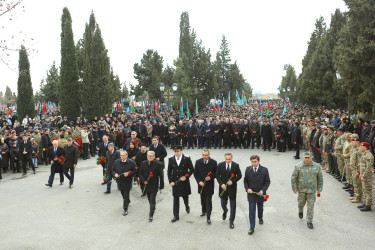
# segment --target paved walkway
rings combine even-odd
[[[254,235],[249,236],[248,206],[242,178],[239,183],[235,229],[229,229],[229,222],[221,219],[222,212],[217,192],[218,186],[216,182],[213,203],[212,225],[207,225],[204,218],[200,218],[201,207],[195,179],[190,179],[193,193],[190,197],[191,214],[186,214],[182,204],[179,222],[171,223],[173,204],[170,185],[157,195],[157,209],[152,223],[148,222],[148,206],[147,198],[140,198],[141,192],[137,186],[131,192],[131,203],[128,216],[122,216],[122,197],[115,187],[110,195],[104,195],[105,187],[100,185],[102,169],[95,164],[95,159],[79,162],[76,173],[74,189],[68,189],[67,181],[60,187],[57,174],[53,188],[45,187],[49,174],[49,166],[39,167],[36,175],[30,174],[23,179],[20,174],[5,174],[0,183],[0,249],[176,249],[249,249],[254,248],[262,249],[374,249],[375,241],[375,211],[361,213],[348,199],[348,194],[341,189],[342,185],[324,172],[324,185],[322,195],[315,204],[314,230],[307,229],[306,221],[298,219],[297,196],[291,192],[290,176],[297,161],[293,159],[293,152],[281,153],[258,150],[241,150],[233,151],[234,161],[240,164],[242,174],[250,163],[249,158],[251,154],[260,154],[261,164],[269,168],[271,183],[269,190],[270,198],[265,204],[264,217],[264,225],[257,224]],[[211,157],[221,163],[226,150],[211,150]],[[191,156],[193,162],[201,156],[201,150],[184,150],[186,155]],[[172,151],[168,149],[168,156],[173,155]]]

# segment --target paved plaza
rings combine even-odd
[[[356,208],[357,204],[350,203],[348,194],[341,189],[342,185],[325,173],[322,196],[315,202],[314,229],[310,230],[306,225],[306,207],[303,220],[298,219],[297,196],[291,190],[290,179],[294,166],[298,161],[293,159],[294,152],[279,153],[275,151],[249,150],[233,150],[234,161],[240,164],[242,174],[250,164],[249,157],[253,154],[260,155],[262,165],[269,169],[271,183],[268,193],[271,197],[265,204],[263,225],[256,224],[255,233],[249,237],[248,205],[242,179],[238,182],[237,211],[234,230],[230,229],[228,219],[223,222],[220,201],[217,193],[218,187],[216,180],[213,201],[212,225],[207,225],[205,217],[200,217],[201,207],[195,179],[191,178],[192,194],[190,198],[191,214],[186,214],[182,200],[180,210],[180,221],[171,224],[173,201],[165,170],[166,187],[157,196],[157,204],[153,222],[148,222],[149,203],[146,198],[141,198],[141,192],[138,186],[133,186],[128,216],[122,216],[122,197],[115,184],[110,195],[104,195],[105,187],[100,185],[102,168],[96,165],[94,157],[87,161],[80,160],[76,169],[74,188],[70,190],[66,178],[63,186],[59,186],[59,178],[56,174],[53,188],[46,187],[50,166],[39,166],[36,175],[29,174],[23,179],[20,174],[4,174],[4,178],[0,182],[0,249],[186,249],[362,249],[374,249],[375,241],[375,212],[361,212]],[[219,162],[223,161],[226,150],[211,150],[211,157]],[[201,149],[183,151],[195,161],[201,156]],[[174,153],[168,149],[168,158]]]

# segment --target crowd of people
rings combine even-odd
[[[110,194],[112,179],[116,179],[123,198],[124,215],[128,215],[129,193],[132,185],[139,185],[143,195],[148,197],[150,204],[149,220],[152,221],[155,208],[156,191],[164,187],[164,166],[167,165],[168,181],[173,186],[174,204],[174,217],[171,222],[179,220],[179,197],[183,197],[186,209],[189,214],[188,196],[191,192],[185,181],[194,174],[200,191],[207,195],[201,195],[202,207],[202,216],[207,216],[207,223],[210,224],[211,200],[213,189],[208,183],[216,178],[220,186],[219,191],[227,194],[222,197],[223,219],[226,219],[228,194],[231,208],[230,227],[234,229],[235,202],[236,191],[231,191],[232,185],[242,178],[241,172],[232,163],[230,153],[223,167],[214,160],[209,158],[209,149],[227,149],[248,150],[256,148],[270,151],[277,148],[278,152],[296,151],[295,159],[299,159],[301,149],[311,153],[313,164],[321,164],[321,168],[346,185],[344,189],[350,193],[352,203],[364,202],[359,207],[361,211],[370,211],[372,204],[372,180],[375,131],[375,121],[369,121],[366,115],[352,123],[346,110],[335,110],[322,107],[309,108],[296,104],[287,108],[282,100],[272,100],[270,114],[263,117],[257,102],[245,106],[233,103],[220,113],[213,113],[209,105],[188,119],[186,112],[181,114],[176,110],[143,113],[143,109],[136,109],[134,113],[117,112],[90,120],[79,117],[74,121],[57,113],[44,113],[18,120],[17,115],[3,115],[0,120],[0,148],[1,152],[0,167],[5,174],[9,169],[13,174],[20,173],[26,175],[30,167],[35,175],[39,164],[51,165],[51,174],[46,185],[52,187],[55,173],[60,173],[60,184],[64,184],[64,174],[69,180],[69,187],[73,188],[74,170],[80,157],[84,160],[97,156],[103,168],[103,183],[106,187],[105,194]],[[249,192],[249,200],[258,204],[263,198],[270,183],[268,173],[264,167],[262,185],[258,185],[255,192]],[[190,158],[184,157],[181,152],[185,149],[203,149],[202,158],[193,166]],[[309,228],[312,228],[311,203],[305,196],[299,205],[300,215],[303,201],[307,201],[308,207]],[[165,163],[167,155],[166,146],[178,152]],[[259,164],[259,157],[254,156],[252,165],[255,172]],[[263,224],[262,213],[262,206],[258,205],[258,221]],[[252,206],[250,220],[254,226],[254,205]],[[322,183],[315,183],[315,192],[320,191]],[[213,166],[199,170],[201,164]],[[304,159],[305,165],[311,166],[309,162]],[[225,169],[218,174],[220,167]],[[225,171],[228,167],[234,171]],[[247,186],[254,185],[248,181]],[[311,155],[306,153],[306,159]]]

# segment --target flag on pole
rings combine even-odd
[[[262,109],[261,104],[262,106],[261,101],[260,99],[259,102],[259,110],[258,114],[262,117]]]
[[[244,92],[244,90],[242,90],[242,101],[245,106],[247,105],[247,101],[246,96]]]
[[[188,99],[186,104],[187,110],[187,118],[189,121],[190,116],[190,112],[189,108]]]
[[[284,115],[287,110],[287,98],[285,95],[284,107],[282,116],[284,116]]]
[[[228,93],[228,105],[230,108],[230,90]]]
[[[267,115],[270,116],[271,112],[271,107],[270,100],[268,100],[267,107]]]
[[[225,108],[225,100],[223,96],[222,110],[224,116]]]
[[[241,105],[241,100],[238,92],[236,88],[236,94],[238,105]]]
[[[197,100],[196,98],[195,105],[195,114],[198,114],[198,105]]]
[[[181,97],[180,107],[180,111],[179,118],[181,119],[183,112],[183,98]]]

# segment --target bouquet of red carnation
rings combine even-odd
[[[98,157],[96,161],[97,165],[102,165],[100,164],[105,163],[105,157],[103,156],[99,157]]]
[[[65,159],[62,155],[58,157],[58,160],[59,164],[63,165],[65,161]]]
[[[264,198],[264,199],[266,202],[269,197],[269,195],[267,195],[261,194],[257,192],[253,192],[253,193],[258,195]]]
[[[226,189],[221,192],[219,196],[222,197],[227,190],[228,186],[228,184],[224,185],[226,186]],[[231,181],[234,176],[235,178],[235,174],[233,173],[231,173],[231,176],[228,181]]]
[[[321,196],[320,193],[317,193],[317,197],[320,197]]]
[[[137,148],[139,148],[140,140],[139,139],[135,139],[134,142],[134,146]]]
[[[200,195],[202,195],[203,189],[206,183],[206,179],[204,182],[204,186],[202,188],[200,192]],[[208,176],[209,178],[211,174],[212,176],[212,171],[208,172],[207,178]]]
[[[175,185],[181,181],[181,178],[179,178],[175,183]],[[185,177],[189,177],[189,174],[186,174]]]
[[[151,170],[148,178],[147,180],[147,183],[148,183],[148,181],[151,179],[149,178],[153,178],[153,173]],[[147,185],[146,184],[143,190],[142,194],[144,194],[144,193],[146,189],[148,184]]]

